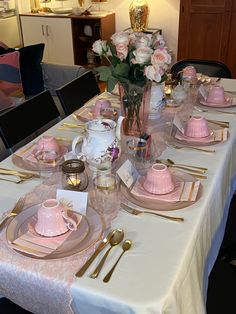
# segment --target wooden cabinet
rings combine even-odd
[[[179,28],[178,51],[177,59],[179,60],[185,58],[211,59],[220,61],[228,65],[234,77],[236,78],[236,67],[235,63],[236,55],[236,23],[235,19],[236,15],[236,5],[234,0],[180,0],[180,13]]]
[[[74,47],[74,52],[75,64],[86,65],[87,63],[87,53],[89,49],[91,49],[93,42],[99,39],[105,40],[109,40],[111,36],[115,33],[115,15],[116,14],[112,13],[105,16],[97,17],[93,15],[89,16],[85,16],[73,17],[72,20],[73,39]],[[101,59],[97,58],[97,63]]]
[[[101,16],[97,16],[93,15],[89,16],[79,16],[71,15],[66,17],[54,16],[43,16],[39,14],[32,14],[20,14],[20,22],[23,41],[24,46],[37,43],[44,42],[45,44],[44,61],[51,62],[51,63],[87,65],[87,53],[91,48],[94,41],[98,39],[107,40],[110,38],[115,31],[115,14],[111,13]],[[100,62],[98,58],[96,62]]]
[[[72,37],[71,20],[66,18],[56,18],[33,16],[20,16],[20,20],[23,40],[24,47],[25,46],[42,42],[45,43],[45,48],[43,61],[62,64],[74,64],[73,43]]]

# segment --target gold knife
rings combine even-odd
[[[111,238],[115,231],[115,230],[112,231],[108,233],[108,234],[102,241],[98,246],[94,253],[92,255],[80,269],[75,275],[77,277],[82,277],[82,276],[94,260],[97,256],[105,247],[109,242]]]
[[[27,172],[15,170],[12,169],[0,168],[0,173],[5,174],[13,175],[18,176],[22,178],[24,178],[28,176],[31,176],[36,178],[40,178],[40,175],[36,173],[31,172]]]

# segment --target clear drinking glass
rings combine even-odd
[[[114,174],[98,174],[93,180],[94,196],[93,201],[93,205],[95,209],[99,212],[99,214],[103,216],[106,226],[106,228],[110,226],[112,220],[117,216],[119,209],[119,184],[117,178]]]

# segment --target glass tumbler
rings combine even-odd
[[[94,196],[93,205],[94,207],[104,219],[106,227],[110,226],[112,220],[117,216],[119,209],[119,185],[116,175],[109,173],[111,174],[105,174],[97,175],[93,180]]]

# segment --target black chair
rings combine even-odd
[[[188,59],[182,59],[184,60],[177,61],[171,68],[171,74],[172,74],[174,78],[179,78],[179,73],[187,66],[194,66],[198,72],[208,76],[214,77],[227,78],[232,78],[231,72],[230,71],[228,67],[223,63],[218,61],[212,60],[189,59]]]
[[[75,79],[56,90],[57,95],[60,101],[66,116],[70,115],[72,113],[76,110],[80,108],[89,100],[96,95],[100,94],[100,89],[97,82],[94,74],[92,71],[88,71]]]
[[[21,146],[25,144],[42,133],[55,124],[61,119],[60,114],[54,101],[49,91],[47,90],[29,99],[15,107],[1,113],[0,114],[0,135],[5,146],[12,152]]]

